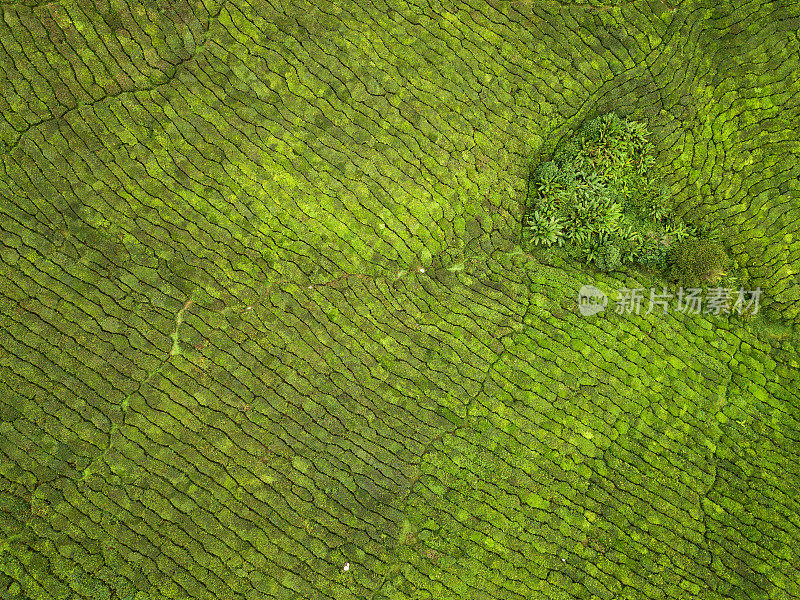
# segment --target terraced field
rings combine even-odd
[[[613,4],[491,0],[462,2],[383,0],[142,0],[2,0],[0,52],[0,596],[25,600],[300,599],[787,599],[800,597],[800,160],[800,8],[792,2],[639,1]],[[529,166],[545,158],[561,137],[587,119],[611,111],[648,124],[681,215],[713,226],[761,296],[756,316],[668,310],[615,311],[581,314],[578,289],[592,284],[613,298],[620,288],[662,289],[662,282],[633,271],[605,274],[519,245]]]

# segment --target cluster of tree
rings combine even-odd
[[[627,120],[610,113],[588,121],[556,146],[551,160],[539,164],[532,173],[523,221],[523,231],[528,242],[533,245],[563,247],[570,256],[608,272],[630,265],[638,265],[687,285],[717,284],[724,275],[731,261],[719,241],[706,229],[690,226],[676,216],[670,192],[654,168],[653,148],[645,123]]]

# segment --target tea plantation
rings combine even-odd
[[[799,8],[794,3],[655,0],[606,4],[595,2],[344,0],[142,0],[3,1],[0,34],[0,597],[20,600],[339,599],[778,600],[800,597],[800,162]],[[629,152],[603,180],[584,174],[570,180],[589,229],[566,226],[577,211],[531,217],[536,195],[580,149],[567,145],[574,134],[598,141],[603,114],[631,124]],[[760,292],[757,310],[734,311],[735,303],[681,304],[680,289],[696,283],[705,295],[724,284]],[[659,174],[626,206],[622,172],[630,167]],[[641,293],[641,306],[618,303],[627,290]],[[636,205],[644,221],[620,222]],[[586,199],[591,184],[606,200]],[[596,147],[585,160],[609,158]]]

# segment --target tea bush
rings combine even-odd
[[[676,246],[670,259],[670,273],[673,279],[682,285],[702,286],[718,284],[725,275],[732,262],[719,242],[715,239],[701,238],[688,238]]]

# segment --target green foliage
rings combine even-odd
[[[675,208],[668,189],[654,170],[653,146],[647,139],[649,134],[644,123],[626,120],[610,113],[586,122],[573,133],[561,140],[554,150],[552,160],[542,162],[532,172],[522,229],[533,246],[563,246],[569,255],[605,271],[612,271],[626,264],[636,264],[662,273],[666,268],[670,249],[674,244],[695,235],[695,230],[673,216]]]
[[[557,216],[546,216],[534,210],[533,214],[527,215],[526,227],[533,243],[540,245],[549,246],[562,240],[563,223],[563,219]]]
[[[580,152],[581,148],[579,141],[573,138],[569,138],[561,142],[556,148],[553,155],[553,161],[560,167],[565,163],[572,161]]]
[[[722,277],[727,275],[726,269],[731,266],[731,261],[722,245],[717,240],[708,238],[689,238],[676,245],[670,257],[671,276],[682,285],[711,285],[719,283]]]
[[[621,257],[621,252],[620,248],[612,243],[607,243],[600,248],[595,259],[596,266],[603,271],[612,271],[618,268],[622,264]]]
[[[668,247],[662,242],[654,238],[648,238],[638,251],[636,257],[639,263],[648,268],[655,270],[661,270],[665,267],[668,253]]]

